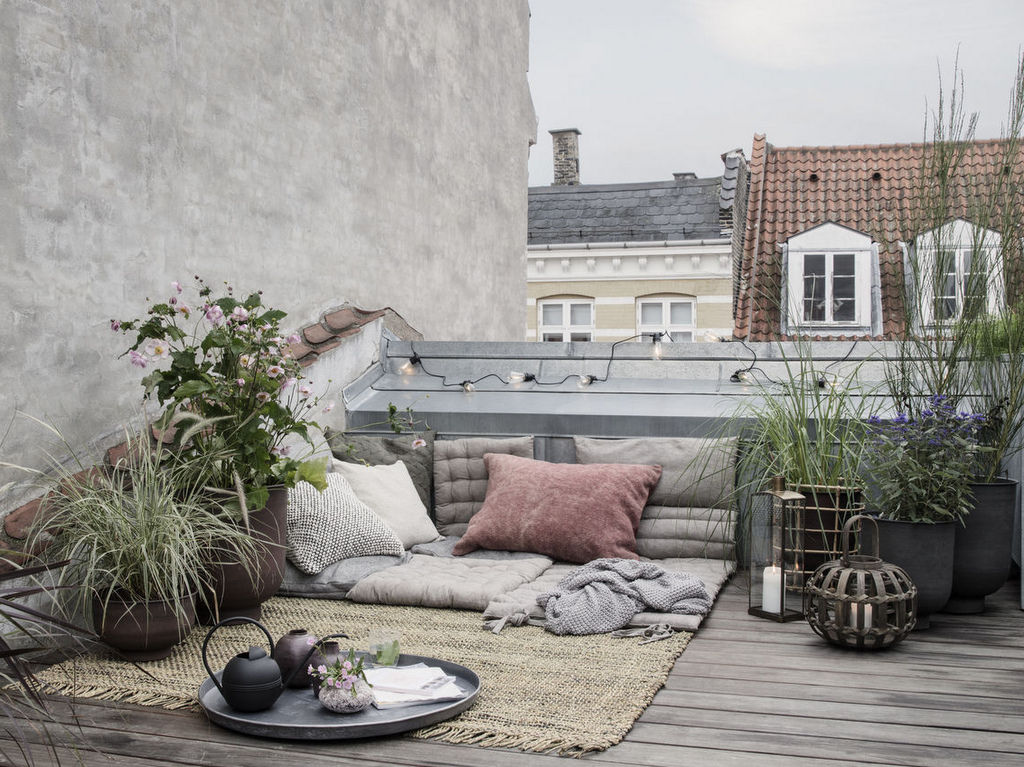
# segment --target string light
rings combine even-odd
[[[467,393],[471,393],[475,391],[475,386],[473,382],[469,380],[461,382],[462,389]]]
[[[511,371],[509,374],[509,383],[519,383],[535,381],[536,379],[534,374],[530,373]]]
[[[595,376],[583,374],[585,375],[579,375],[577,384],[579,388],[585,388],[590,386],[594,382]]]
[[[405,364],[400,367],[400,372],[406,375],[409,375],[413,373],[416,365],[421,363],[421,359],[419,355],[414,352]]]

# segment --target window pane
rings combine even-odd
[[[809,254],[804,257],[804,277],[803,313],[805,321],[825,321],[825,254]]]
[[[574,332],[570,334],[570,340],[575,342],[578,341],[591,341],[591,334],[588,332]]]
[[[543,333],[543,341],[561,342],[563,339],[563,334],[559,332],[557,333]]]
[[[852,322],[856,320],[856,301],[855,259],[853,254],[836,254],[833,258],[833,321],[842,322]]]
[[[670,324],[675,325],[689,325],[693,323],[692,303],[688,302],[672,302],[670,305]]]
[[[641,324],[646,325],[655,325],[660,326],[662,322],[663,307],[661,302],[642,302],[640,312]]]
[[[562,304],[544,304],[542,307],[542,323],[547,326],[558,326],[562,325]]]
[[[588,303],[574,303],[570,305],[570,324],[573,326],[589,326],[591,323],[591,305]]]
[[[692,342],[693,338],[693,333],[688,331],[687,332],[679,331],[675,331],[671,333],[672,341],[675,342]]]

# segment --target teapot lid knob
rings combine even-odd
[[[254,646],[250,646],[249,650],[245,657],[246,657],[250,660],[256,660],[267,657],[267,652],[261,648]]]

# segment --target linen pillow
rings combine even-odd
[[[314,574],[337,561],[350,557],[382,555],[401,556],[404,552],[401,542],[380,517],[360,501],[345,478],[330,472],[326,477],[328,486],[322,493],[307,482],[300,482],[288,491],[287,526],[288,549],[287,556],[303,573]]]
[[[489,477],[486,497],[482,508],[470,521],[466,533],[453,550],[453,554],[461,555],[479,548],[535,552],[573,563],[585,563],[601,557],[637,558],[635,532],[645,503],[661,474],[661,467],[617,464],[557,464],[509,455],[488,454],[484,456]]]
[[[488,476],[484,458],[485,453],[511,454],[529,458],[534,456],[533,436],[515,438],[470,438],[435,441],[434,461],[435,515],[439,531],[443,535],[462,536],[471,517],[479,511],[484,501],[488,485]]]
[[[348,434],[327,428],[325,435],[334,457],[342,462],[369,465],[389,465],[401,460],[405,463],[421,501],[432,517],[433,487],[434,433],[429,431],[417,435],[381,436]],[[417,443],[416,439],[422,439],[424,444]]]
[[[430,520],[403,461],[399,460],[390,465],[367,466],[334,460],[334,472],[346,478],[357,497],[382,519],[396,535],[406,549],[416,544],[436,541],[440,536]]]

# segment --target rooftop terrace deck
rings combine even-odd
[[[931,630],[914,634],[898,647],[876,654],[845,651],[825,645],[804,623],[776,624],[748,616],[741,577],[724,589],[713,611],[677,663],[667,683],[621,744],[585,759],[607,765],[789,767],[870,765],[1020,765],[1024,748],[1024,613],[1018,607],[1019,586],[1015,581],[989,599],[989,610],[981,616],[933,615]],[[203,715],[126,705],[53,699],[52,711],[84,745],[99,752],[60,750],[61,764],[233,767],[274,763],[281,765],[460,765],[466,767],[512,767],[554,764],[558,757],[394,737],[367,741],[309,745],[256,739],[230,733],[208,723]],[[39,746],[37,765],[55,763]]]

